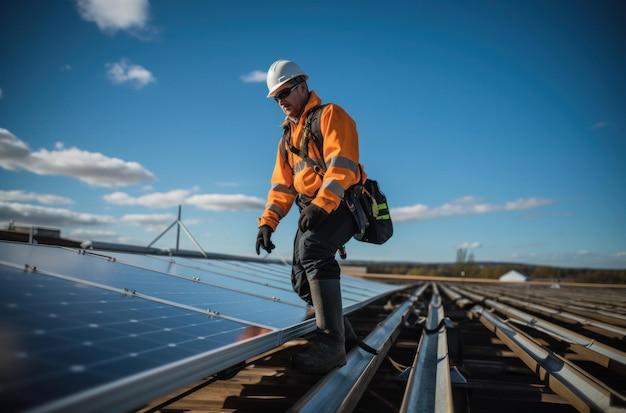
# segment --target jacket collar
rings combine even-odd
[[[311,90],[309,96],[309,98],[302,112],[301,118],[295,118],[287,116],[285,117],[284,122],[280,125],[283,127],[289,124],[289,120],[290,121],[297,125],[299,121],[302,117],[306,117],[309,111],[314,107],[321,105],[322,101],[316,93],[315,91]]]

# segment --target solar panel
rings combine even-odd
[[[149,392],[123,383],[130,380],[148,387],[155,394],[172,390],[155,380],[151,382],[144,377],[166,371],[171,382],[177,370],[181,380],[192,381],[213,374],[254,354],[259,354],[314,328],[312,320],[307,320],[307,309],[291,289],[289,266],[270,263],[155,256],[117,252],[89,251],[7,242],[0,242],[0,347],[0,403],[4,411],[15,412],[36,408],[40,411],[53,411],[75,405],[78,400],[101,400],[106,389],[111,395],[116,386],[129,392],[126,405],[115,404],[121,411],[149,396]],[[344,276],[344,308],[395,291],[398,287]],[[97,411],[99,405],[91,403],[81,407],[81,411]]]
[[[0,355],[2,382],[0,389],[0,405],[13,406],[18,410],[30,406],[31,400],[46,401],[129,375],[230,344],[246,333],[247,325],[223,319],[209,318],[205,315],[146,300],[137,299],[110,291],[15,269],[4,267],[1,276],[3,287],[0,293],[0,325],[2,348]]]

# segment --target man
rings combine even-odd
[[[320,128],[323,138],[323,147],[321,153],[313,138],[309,137],[306,147],[302,145],[307,128],[307,113],[322,103],[316,93],[307,87],[308,76],[296,63],[286,60],[278,60],[271,65],[267,73],[268,98],[274,98],[286,116],[283,126],[288,145],[282,138],[278,149],[266,208],[258,221],[259,227],[256,243],[257,255],[263,247],[269,254],[274,247],[270,237],[282,218],[286,216],[295,201],[301,211],[294,243],[292,271],[292,284],[295,292],[315,310],[317,332],[313,344],[305,351],[292,357],[292,367],[300,372],[321,374],[346,363],[345,335],[355,336],[349,324],[344,325],[340,285],[340,268],[335,258],[336,252],[358,231],[351,213],[343,199],[344,192],[350,187],[365,180],[365,176],[359,164],[358,134],[355,122],[342,108],[334,104],[324,105],[320,115]]]

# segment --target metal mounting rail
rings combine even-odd
[[[566,299],[556,296],[551,296],[550,300],[546,301],[544,296],[535,294],[530,295],[526,294],[522,296],[518,294],[513,294],[514,297],[523,299],[525,301],[536,303],[542,303],[547,306],[556,310],[566,310],[570,313],[602,322],[622,327],[626,327],[626,315],[619,312],[617,308],[607,311],[606,309],[587,303],[575,301],[569,297]]]
[[[458,292],[454,291],[450,288],[446,287],[444,284],[440,284],[439,287],[442,291],[451,301],[455,303],[455,305],[462,309],[475,303],[473,301],[463,296]]]
[[[485,310],[479,304],[470,309],[470,315],[479,319],[482,324],[495,334],[534,372],[556,393],[566,400],[580,412],[603,412],[607,413],[620,412],[626,412],[626,398],[578,368],[567,360],[542,347],[520,330],[511,325],[506,323],[498,317]]]
[[[339,412],[352,412],[375,373],[397,337],[407,314],[411,311],[413,304],[426,291],[427,283],[419,288],[402,304],[379,326],[365,339],[365,343],[377,350],[379,354],[375,356],[356,347],[349,353],[346,365],[327,374],[296,403],[287,411],[300,413]]]
[[[567,309],[557,309],[525,301],[510,297],[498,297],[497,301],[510,304],[518,308],[524,309],[544,315],[572,324],[579,325],[585,329],[602,335],[606,337],[622,340],[626,339],[626,329],[618,326],[612,325],[592,319],[587,318],[568,312]],[[476,303],[481,303],[485,296],[470,292],[466,289],[461,289],[457,287],[449,287],[466,297],[468,297]],[[489,293],[493,294],[493,291],[480,290],[484,293]]]
[[[501,301],[545,315],[548,315],[566,322],[573,324],[578,324],[587,330],[597,333],[609,338],[613,338],[623,340],[626,338],[626,328],[593,319],[577,314],[570,313],[568,309],[556,309],[538,304],[528,303],[512,298],[506,298]]]
[[[597,363],[621,374],[626,374],[626,353],[593,339],[532,315],[519,310],[510,306],[477,294],[468,294],[478,302],[483,303],[487,306],[494,309],[508,317],[513,321],[542,332],[570,345],[571,350],[577,353],[586,359]],[[460,301],[460,294],[455,297]]]
[[[453,411],[451,382],[449,368],[447,336],[442,301],[436,284],[433,284],[433,294],[428,309],[427,318],[418,347],[417,353],[412,366],[400,412],[436,412],[440,413]]]
[[[506,316],[516,320],[527,326],[547,334],[569,344],[571,349],[582,356],[603,366],[611,369],[621,374],[626,374],[626,353],[580,334],[576,333],[545,320],[538,318],[506,305],[487,299],[485,304],[495,309]]]

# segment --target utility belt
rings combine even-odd
[[[301,212],[303,209],[311,204],[314,198],[303,194],[298,193],[296,196],[295,202]],[[347,206],[351,213],[354,218],[355,211],[357,211],[353,206],[351,207],[350,205],[354,205],[351,200],[346,200],[346,196],[351,199],[355,196],[348,194],[353,187],[352,187],[345,191],[344,196],[341,202]],[[341,258],[345,260],[347,257],[347,253],[344,244],[337,249]],[[358,228],[357,231],[361,231],[360,225],[357,225]]]
[[[349,187],[344,193],[341,202],[347,206],[357,224],[357,233],[363,233],[365,230],[369,222],[366,214],[361,206],[359,199],[362,195],[363,191],[363,184],[358,183]],[[311,197],[304,194],[298,193],[295,198],[295,202],[301,212],[305,208],[311,204],[315,197]]]
[[[310,197],[306,195],[298,193],[296,197],[295,201],[301,212],[303,209],[311,204],[314,198],[315,197]]]
[[[343,203],[350,203],[354,204],[353,200],[356,195],[362,193],[362,184],[355,184],[347,189],[344,193],[344,195],[341,201]],[[295,202],[301,212],[305,207],[310,205],[315,198],[315,196],[311,197],[304,194],[298,193],[296,195]],[[352,213],[352,208],[348,205],[351,211]]]

